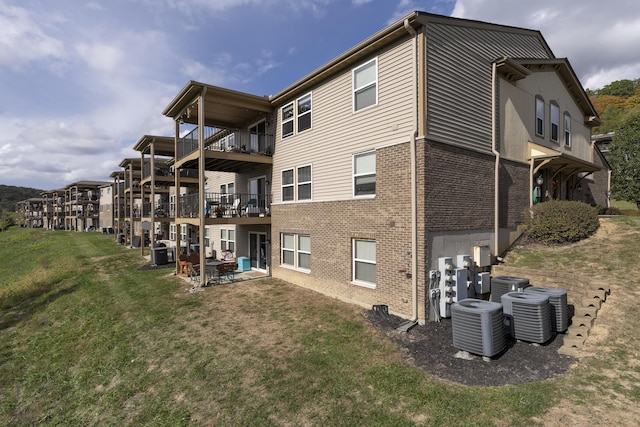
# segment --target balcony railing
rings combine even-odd
[[[227,130],[208,127],[205,127],[205,150],[233,152],[238,152],[252,154],[262,154],[270,156],[273,155],[275,136],[268,134],[262,134],[239,130]],[[178,141],[178,150],[177,159],[179,160],[198,149],[198,128],[197,127]]]
[[[180,197],[180,217],[185,218],[194,218],[200,215],[204,215],[208,217],[223,217],[227,218],[234,217],[263,216],[270,216],[271,197],[267,195],[263,195],[244,193],[226,194],[228,193],[207,193],[205,200],[205,205],[201,212],[199,205],[200,200],[199,193],[191,193]]]
[[[173,172],[167,167],[156,167],[155,170],[155,176],[172,176]],[[150,163],[146,163],[143,167],[142,176],[143,179],[149,178],[151,175],[151,165]]]

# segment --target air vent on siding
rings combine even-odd
[[[501,296],[507,292],[518,291],[522,292],[525,288],[529,286],[529,279],[509,276],[497,276],[491,278],[491,296],[490,300],[494,302],[501,302]]]
[[[519,340],[536,343],[543,343],[548,341],[551,337],[551,307],[548,296],[538,293],[514,292],[508,292],[501,297],[507,330],[510,335]]]
[[[524,293],[533,293],[545,295],[549,296],[549,302],[551,306],[551,326],[552,332],[560,333],[565,332],[568,328],[569,316],[567,298],[567,291],[562,289],[554,288],[547,288],[531,286],[524,289]]]
[[[506,344],[502,309],[502,305],[498,303],[482,300],[467,298],[451,305],[453,343],[454,347],[474,354],[491,357],[501,352],[505,348]]]

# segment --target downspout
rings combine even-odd
[[[416,167],[417,163],[416,156],[416,137],[418,126],[418,111],[417,104],[418,100],[417,93],[418,89],[417,84],[418,80],[417,75],[419,68],[417,62],[417,33],[414,28],[410,25],[408,19],[404,19],[404,28],[412,37],[412,62],[415,68],[412,85],[413,89],[413,97],[412,101],[413,115],[415,122],[415,128],[410,137],[410,155],[411,187],[411,279],[412,301],[412,310],[411,321],[416,322],[418,319],[418,296],[417,241],[418,237],[417,226],[417,188]]]
[[[491,150],[495,157],[494,176],[494,245],[495,257],[499,257],[499,232],[500,228],[499,223],[499,178],[500,158],[500,154],[496,147],[496,85],[497,67],[495,61],[492,64],[492,80],[491,85],[492,89],[491,100],[491,117],[492,121],[491,132]]]
[[[207,90],[206,85],[202,90],[198,105],[198,143],[199,149],[198,168],[199,184],[198,182],[199,200],[198,207],[199,229],[199,241],[198,243],[200,263],[200,276],[201,286],[206,286],[206,276],[204,267],[206,262],[206,251],[204,246],[205,238],[205,204],[206,200],[205,193],[205,158],[204,139],[205,111],[204,101]]]

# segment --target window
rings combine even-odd
[[[376,281],[376,242],[373,240],[367,240],[353,239],[353,281],[364,286],[374,288]]]
[[[294,131],[293,126],[294,128],[294,108],[293,103],[291,103],[281,108],[282,124],[282,138],[292,135]]]
[[[297,189],[298,190],[297,197],[298,200],[310,200],[312,195],[312,185],[311,166],[297,167]]]
[[[282,201],[294,201],[294,173],[293,169],[290,169],[282,171]]]
[[[170,195],[169,198],[169,208],[170,214],[169,212],[170,217],[175,217],[176,203],[176,196],[174,195]],[[174,238],[170,240],[175,240],[175,235],[174,233]]]
[[[377,104],[377,58],[376,58],[353,70],[353,106],[355,112]]]
[[[376,189],[376,154],[374,150],[370,152],[354,155],[353,165],[354,181],[354,196],[364,196],[375,195]]]
[[[571,147],[571,117],[568,113],[564,113],[564,141],[565,147]]]
[[[224,185],[223,183],[221,186],[220,184],[220,202],[221,204],[225,204],[227,203],[226,196],[226,192],[227,192],[225,183]]]
[[[286,233],[281,233],[281,265],[306,271],[310,271],[311,267],[311,244],[309,235],[302,235]]]
[[[310,270],[311,268],[311,251],[310,236],[306,235],[298,235],[298,267],[303,269]]]
[[[185,224],[181,224],[180,227],[180,231],[181,235],[180,239],[183,241],[186,241],[187,239],[187,225]]]
[[[175,241],[176,239],[176,224],[170,224],[169,231],[169,238],[171,241]]]
[[[536,97],[536,135],[543,137],[544,135],[544,111],[545,107],[543,98]]]
[[[205,233],[204,243],[205,247],[210,247],[211,242],[210,241],[210,229],[209,227],[205,227]]]
[[[297,100],[297,126],[298,124],[297,131],[298,133],[311,128],[311,112],[312,104],[311,93],[310,93],[302,97]]]
[[[560,119],[559,108],[557,104],[552,102],[550,105],[550,126],[551,124],[550,133],[550,137],[551,141],[558,142],[559,138],[559,121]]]
[[[235,253],[235,230],[231,229],[220,229],[220,240],[221,250],[228,250]]]

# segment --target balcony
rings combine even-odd
[[[200,214],[204,214],[208,218],[264,218],[270,216],[271,197],[266,195],[243,193],[228,194],[224,193],[207,193],[205,200],[205,205],[204,209],[200,210],[199,203],[200,198],[198,193],[193,193],[180,197],[180,218],[198,218]]]
[[[271,163],[271,156],[273,155],[275,139],[274,135],[257,133],[239,130],[230,130],[205,127],[205,155],[207,163],[206,170],[215,170],[236,172],[243,163]],[[198,151],[197,127],[178,141],[178,149],[177,162],[184,160],[192,167],[198,156],[192,154]]]

